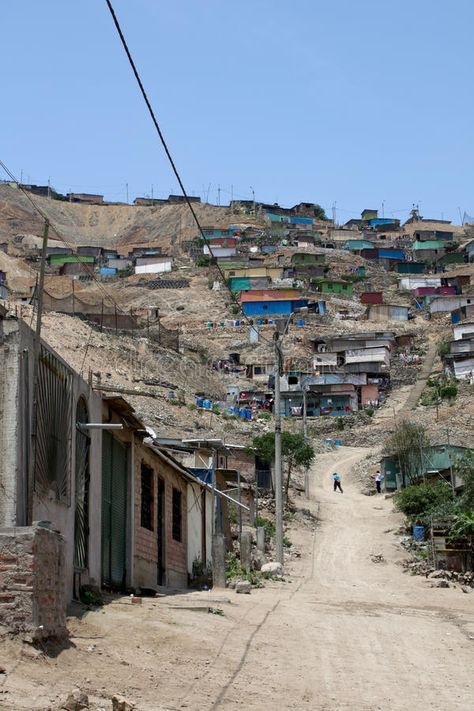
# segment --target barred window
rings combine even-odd
[[[181,501],[182,497],[181,491],[177,489],[173,488],[172,491],[172,536],[175,541],[181,542],[182,534],[182,510],[181,512],[182,505]]]
[[[141,465],[141,527],[153,531],[153,470],[143,463]]]

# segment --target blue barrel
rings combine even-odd
[[[425,527],[421,525],[417,525],[413,527],[413,537],[414,541],[422,541],[424,538]]]

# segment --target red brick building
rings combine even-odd
[[[154,588],[158,585],[181,588],[187,586],[188,579],[187,560],[187,497],[189,473],[168,454],[154,446],[141,441],[136,441],[134,451],[134,505],[133,586]]]

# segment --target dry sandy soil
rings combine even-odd
[[[6,668],[0,695],[0,708],[12,711],[56,709],[72,687],[78,686],[89,694],[92,709],[111,709],[111,695],[119,692],[134,701],[140,711],[238,709],[306,709],[314,711],[403,711],[417,707],[438,711],[469,711],[474,694],[474,595],[464,595],[460,589],[431,589],[424,578],[407,576],[398,564],[404,556],[393,531],[400,523],[389,499],[363,496],[350,471],[370,450],[346,448],[320,457],[313,472],[312,509],[320,513],[321,523],[315,532],[306,527],[290,530],[289,534],[303,556],[289,565],[286,583],[273,582],[245,597],[231,591],[179,594],[132,605],[128,598],[116,598],[101,611],[70,618],[70,648],[32,658],[32,652],[10,642],[2,644],[0,661]],[[331,492],[331,472],[335,467],[342,475],[344,495]],[[221,608],[225,616],[208,615],[208,605]],[[386,562],[373,564],[371,554],[382,554]]]

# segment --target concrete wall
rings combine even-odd
[[[202,561],[202,487],[198,484],[188,483],[188,487],[187,496],[188,500],[187,515],[187,566],[189,575],[193,574],[193,563],[196,559],[201,561],[206,565],[212,563],[212,495],[210,491],[206,489],[205,498],[206,547],[206,560]]]
[[[4,528],[0,530],[0,623],[10,632],[23,635],[28,639],[44,639],[50,637],[62,637],[66,632],[66,611],[67,595],[65,591],[64,550],[64,541],[58,533],[48,528],[36,527]]]
[[[45,493],[38,491],[28,493],[28,470],[33,456],[31,442],[31,420],[33,409],[33,332],[25,323],[12,319],[2,319],[0,323],[0,453],[0,526],[23,526],[27,524],[29,497],[32,508],[32,520],[46,520],[51,522],[64,538],[64,574],[67,594],[72,597],[74,571],[73,567],[75,512],[75,460],[76,408],[80,395],[84,396],[88,406],[89,421],[101,422],[101,400],[77,374],[72,371],[71,432],[67,500],[60,501]],[[89,517],[89,568],[81,573],[81,583],[100,581],[101,480],[101,438],[99,432],[92,432],[89,460],[90,478]]]

